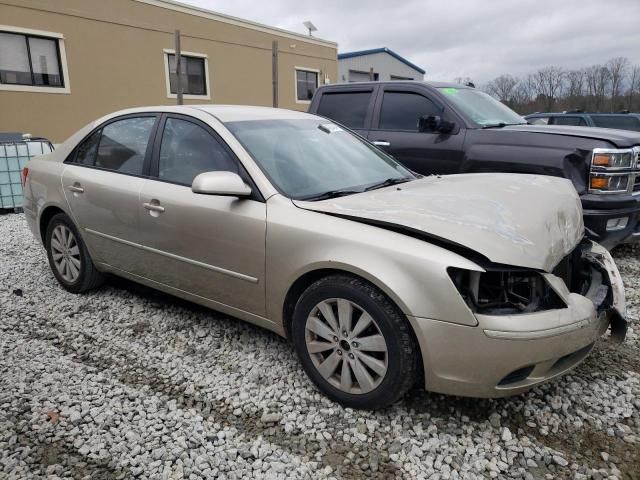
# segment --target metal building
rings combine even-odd
[[[425,71],[408,60],[386,47],[338,54],[338,82],[345,83],[349,82],[403,80],[423,80]]]

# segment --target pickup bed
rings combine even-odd
[[[414,171],[423,175],[481,172],[504,172],[542,174],[567,178],[572,181],[581,198],[587,235],[609,248],[623,242],[640,239],[640,133],[621,130],[567,126],[531,125],[507,107],[483,92],[470,87],[446,83],[397,81],[393,82],[371,82],[322,86],[316,91],[308,112],[332,119],[363,136]]]

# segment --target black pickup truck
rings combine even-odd
[[[582,201],[586,231],[590,237],[609,248],[634,238],[640,240],[640,133],[620,130],[566,126],[530,125],[520,116],[490,96],[474,88],[453,84],[430,82],[391,81],[328,85],[317,89],[308,112],[329,118],[353,130],[390,154],[415,172],[427,175],[478,172],[501,172],[541,174],[563,177],[572,181]]]

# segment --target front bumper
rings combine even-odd
[[[584,225],[595,241],[609,249],[623,242],[640,241],[640,194],[626,195],[619,199],[617,195],[601,195],[590,194],[581,196],[584,214]],[[626,227],[618,230],[607,231],[607,221],[624,217],[628,218]]]
[[[561,278],[546,273],[548,282],[567,304],[567,308],[516,315],[477,315],[478,327],[467,326],[431,319],[414,317],[410,318],[416,332],[423,356],[426,389],[434,392],[473,397],[501,397],[520,393],[562,374],[575,367],[587,357],[599,337],[611,326],[614,339],[621,341],[626,331],[624,291],[621,278],[610,254],[600,245],[592,243],[591,248],[584,254],[594,271],[592,284],[586,296],[571,293]]]

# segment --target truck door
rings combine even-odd
[[[370,141],[389,153],[410,169],[421,174],[449,174],[459,172],[464,158],[463,144],[465,130],[457,119],[421,88],[406,86],[383,86],[376,103],[372,124],[368,137]],[[456,122],[455,128],[450,133],[430,132],[418,132],[418,123],[420,118],[428,115],[439,116],[444,120]]]

